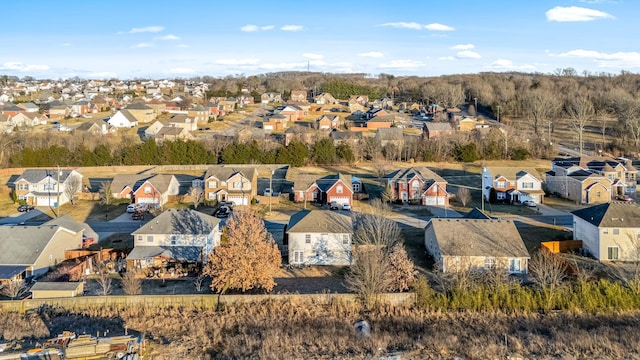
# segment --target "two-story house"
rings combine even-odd
[[[449,204],[449,196],[446,188],[447,182],[441,177],[426,167],[413,167],[397,170],[385,176],[387,183],[392,192],[392,201],[415,202],[424,205],[428,205],[445,206]]]
[[[219,219],[191,209],[169,209],[164,212],[132,233],[134,240],[134,248],[127,257],[127,263],[133,268],[169,268],[171,264],[174,269],[179,266],[185,267],[185,265],[196,264],[200,265],[206,263],[209,255],[220,242],[221,234]],[[170,264],[165,267],[166,262]]]
[[[303,120],[304,118],[304,110],[300,107],[301,106],[288,104],[278,110],[278,113],[287,118],[287,120],[292,122],[295,121]]]
[[[340,173],[331,175],[318,178],[317,176],[305,177],[301,177],[300,184],[294,182],[294,201],[309,201],[324,205],[333,203],[339,206],[347,205],[351,207],[353,200],[353,189],[351,181],[351,176]],[[310,179],[315,179],[310,182],[307,181]]]
[[[67,204],[70,200],[69,195],[77,193],[82,191],[82,175],[75,170],[63,169],[26,169],[13,183],[16,196],[18,200],[23,200],[28,204],[36,206],[53,206]]]
[[[219,202],[224,201],[232,202],[236,205],[248,205],[257,194],[257,169],[252,167],[235,167],[231,165],[210,166],[203,176],[202,184],[204,188],[205,201],[215,201]]]
[[[614,202],[600,204],[571,212],[573,216],[573,239],[581,240],[585,249],[598,260],[620,261],[640,261],[640,206],[634,203]]]
[[[290,264],[303,265],[350,265],[352,260],[352,243],[353,229],[351,217],[341,213],[323,210],[302,210],[292,215],[285,230],[285,239],[284,243]]]
[[[505,167],[484,167],[482,175],[482,189],[484,198],[489,201],[491,189],[494,189],[497,201],[504,201],[512,203],[521,203],[525,201],[530,200],[538,204],[543,202],[544,192],[542,189],[542,184],[537,171],[533,168]]]
[[[582,156],[584,157],[564,158],[556,158],[552,160],[552,170],[557,177],[568,175],[577,170],[583,170],[605,177],[611,185],[610,193],[612,197],[623,196],[626,194],[635,194],[637,189],[638,170],[633,166],[631,161],[627,159],[615,159],[603,157],[596,157]]]
[[[132,203],[150,205],[158,207],[162,206],[168,202],[170,196],[179,194],[179,183],[174,175],[166,174],[147,175],[135,174],[116,174],[111,183],[112,194],[115,199],[131,199]]]
[[[128,105],[123,109],[126,110],[133,116],[138,123],[148,123],[155,119],[156,115],[154,109],[140,102],[136,102]]]

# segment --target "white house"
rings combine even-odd
[[[129,128],[137,126],[138,122],[134,116],[127,110],[120,110],[113,115],[108,121],[109,125],[119,128]]]
[[[510,167],[484,167],[482,175],[482,188],[485,199],[490,199],[490,192],[492,188],[495,189],[497,200],[519,203],[529,200],[539,203],[543,203],[544,192],[542,189],[542,182],[537,174],[539,173],[534,169]]]
[[[82,191],[82,175],[75,170],[63,169],[26,169],[14,182],[14,190],[18,200],[24,200],[27,204],[37,206],[51,206],[62,205],[70,201],[69,195],[77,193]]]
[[[191,209],[169,209],[164,212],[131,234],[134,238],[134,248],[127,257],[127,263],[135,268],[157,267],[165,262],[205,264],[209,255],[215,246],[219,245],[221,236],[220,223],[219,219]]]
[[[338,212],[326,210],[301,210],[291,216],[286,231],[285,244],[288,248],[289,263],[301,265],[350,265],[352,260],[352,238],[353,230],[351,217]]]
[[[572,212],[574,225],[573,239],[582,241],[584,249],[588,250],[590,254],[599,260],[607,260],[640,261],[640,206],[634,203],[615,202],[599,204]]]

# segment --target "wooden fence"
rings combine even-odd
[[[294,301],[301,303],[328,305],[339,303],[359,301],[356,294],[339,294],[276,294],[254,295],[216,295],[212,294],[166,295],[101,296],[87,296],[70,298],[33,299],[0,301],[0,310],[14,312],[24,312],[37,309],[43,306],[59,307],[69,310],[83,310],[104,307],[118,308],[139,307],[215,308],[218,304],[218,297],[221,304],[256,303],[268,301],[279,301],[283,302]],[[415,300],[415,293],[391,293],[387,294],[380,294],[378,298],[380,302],[396,306],[413,304]]]
[[[582,240],[564,240],[562,241],[550,241],[542,242],[541,245],[544,248],[548,250],[552,253],[563,253],[574,252],[579,251],[582,247]]]

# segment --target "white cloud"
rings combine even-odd
[[[378,26],[381,26],[399,28],[404,28],[411,29],[420,30],[424,27],[420,24],[415,22],[393,22],[389,23],[385,23]]]
[[[195,70],[188,68],[183,68],[177,67],[179,68],[173,68],[166,71],[165,72],[165,73],[170,74],[194,74],[195,72]]]
[[[304,52],[303,57],[311,59],[319,60],[324,58],[324,55],[311,53],[305,53]]]
[[[288,31],[295,32],[303,30],[303,26],[299,25],[285,25],[281,27],[280,30],[284,31]]]
[[[324,60],[315,59],[317,60],[312,60],[307,63],[310,65],[319,66],[323,66],[327,64]]]
[[[148,48],[153,47],[153,44],[149,43],[142,42],[144,43],[139,43],[132,46],[132,48]]]
[[[231,58],[227,59],[220,59],[216,61],[217,64],[226,65],[253,65],[258,64],[259,60],[260,59],[240,59]]]
[[[532,65],[527,64],[519,65],[514,64],[511,60],[505,59],[499,59],[483,67],[487,69],[496,70],[527,70],[532,71],[536,69],[536,67]]]
[[[375,58],[379,58],[384,57],[384,54],[382,52],[372,51],[371,52],[367,52],[358,54],[358,56],[365,57]]]
[[[591,21],[606,18],[614,19],[613,15],[597,10],[581,7],[572,6],[570,7],[564,7],[558,6],[551,9],[546,12],[546,17],[548,21],[567,22],[572,22]]]
[[[453,61],[458,60],[455,57],[451,56],[445,56],[437,58],[442,61]]]
[[[306,69],[307,65],[306,61],[305,63],[288,63],[266,64],[262,64],[258,66],[259,69],[268,70],[287,70],[302,69]]]
[[[459,44],[451,47],[451,49],[456,50],[469,50],[474,48],[475,46],[472,44]]]
[[[456,56],[459,58],[465,58],[480,59],[481,57],[482,56],[478,53],[474,51],[469,50],[465,50],[457,53]]]
[[[240,28],[240,30],[244,32],[248,32],[265,31],[274,29],[274,25],[259,26],[257,25],[249,24]]]
[[[594,4],[617,4],[618,2],[619,1],[611,0],[580,0],[581,3]]]
[[[392,69],[413,69],[425,66],[425,64],[421,62],[413,60],[409,60],[405,59],[406,60],[393,60],[387,63],[382,64],[378,65],[379,68]]]
[[[176,40],[180,40],[181,38],[177,36],[172,34],[170,34],[163,36],[154,38],[157,40],[171,40],[169,41]]]
[[[11,70],[23,72],[44,71],[49,70],[49,66],[47,65],[28,64],[24,64],[20,62],[6,62],[0,65],[0,70]]]
[[[568,57],[591,58],[597,63],[599,67],[614,68],[640,68],[640,52],[625,52],[605,53],[591,50],[578,49],[555,55],[550,53],[551,56]]]
[[[95,73],[90,73],[86,75],[87,77],[92,78],[108,79],[111,78],[117,78],[117,74],[114,72],[93,72]]]
[[[453,31],[456,29],[450,26],[438,23],[433,23],[424,26],[425,29],[433,31]]]
[[[138,33],[155,33],[163,31],[165,28],[162,26],[147,26],[149,27],[134,28],[131,29],[127,32],[131,34]]]

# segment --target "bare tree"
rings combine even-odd
[[[125,294],[130,295],[137,295],[141,294],[142,290],[142,283],[140,278],[138,278],[136,272],[132,270],[127,270],[122,277],[122,286]]]
[[[457,193],[456,192],[456,197],[464,207],[471,201],[471,195],[469,189],[465,187],[459,187]]]
[[[200,274],[195,278],[194,283],[194,285],[197,292],[201,292],[204,290],[205,284],[204,286],[204,281],[205,277],[201,274]]]
[[[551,307],[555,298],[562,287],[563,283],[566,278],[566,263],[557,255],[545,250],[540,250],[533,255],[529,264],[529,275],[530,279],[542,292],[544,300],[544,309],[548,311]]]
[[[377,295],[386,291],[389,287],[391,278],[387,275],[389,264],[385,257],[385,253],[381,247],[358,247],[354,253],[354,260],[345,278],[345,286],[350,290],[358,294],[361,298],[364,304],[369,308],[377,302]]]
[[[396,222],[384,216],[385,213],[389,211],[389,206],[385,204],[379,199],[374,199],[370,202],[372,211],[370,213],[353,213],[354,235],[354,242],[359,245],[367,245],[384,246],[389,247],[402,240],[402,234],[400,229]]]
[[[110,294],[112,290],[113,282],[112,275],[111,277],[111,272],[104,261],[98,260],[95,265],[95,271],[96,275],[95,280],[98,285],[98,291],[97,289],[99,295],[106,296]]]
[[[536,89],[526,94],[524,99],[526,112],[532,121],[533,128],[535,133],[538,133],[541,125],[557,113],[560,108],[560,104],[556,97],[552,92],[541,89]]]
[[[393,191],[389,185],[385,183],[384,188],[381,194],[381,200],[386,204],[391,202],[392,200],[393,202]]]
[[[615,112],[619,120],[627,131],[627,132],[631,137],[634,145],[634,149],[636,152],[640,151],[640,101],[633,99],[623,99],[616,102],[615,108]]]
[[[193,205],[195,210],[197,210],[198,206],[204,201],[204,189],[198,186],[194,186],[196,187],[192,187],[189,189],[189,193],[192,197]]]
[[[586,96],[577,96],[565,105],[565,110],[571,120],[571,126],[578,137],[580,157],[583,153],[583,135],[585,127],[592,119],[595,113],[592,102]]]
[[[64,193],[71,203],[73,205],[73,200],[77,192],[81,191],[82,185],[82,181],[80,176],[75,175],[71,175],[66,179],[65,184]]]
[[[17,299],[27,292],[28,287],[25,281],[21,279],[14,279],[2,283],[0,286],[0,294],[9,298],[13,300]]]

